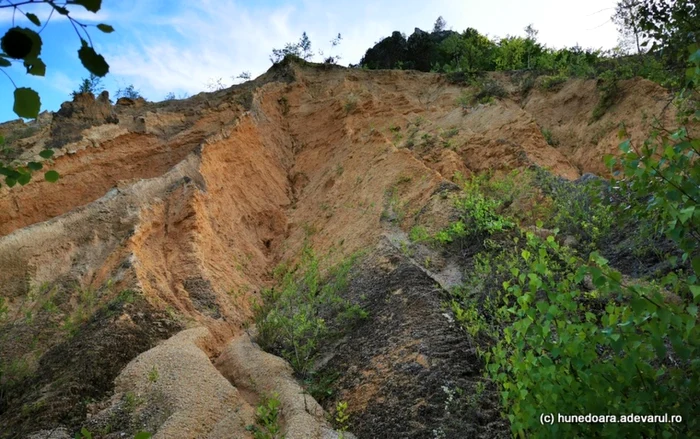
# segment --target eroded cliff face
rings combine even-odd
[[[122,396],[137,387],[148,394],[149,404],[164,409],[146,413],[144,423],[163,437],[226,437],[228,425],[251,422],[256,392],[273,390],[275,377],[291,377],[291,372],[275,365],[260,389],[247,389],[231,368],[246,349],[234,348],[251,316],[251,303],[271,280],[269,274],[279,262],[295,257],[306,242],[321,255],[332,249],[340,256],[366,249],[382,281],[356,287],[370,290],[386,283],[379,296],[401,288],[401,280],[410,279],[414,288],[375,304],[377,312],[388,312],[385,305],[396,299],[405,333],[391,335],[395,324],[369,326],[363,337],[381,337],[385,344],[367,346],[350,370],[366,382],[347,380],[345,396],[355,414],[366,421],[365,434],[377,426],[403,434],[381,407],[399,409],[397,381],[416,398],[399,418],[417,438],[429,433],[440,417],[430,410],[440,401],[420,397],[440,389],[440,378],[477,360],[474,352],[452,353],[435,362],[451,346],[463,350],[446,321],[429,324],[437,332],[429,336],[425,324],[440,313],[440,297],[430,297],[430,281],[387,250],[387,193],[402,210],[397,224],[406,231],[418,215],[431,215],[437,227],[449,209],[439,193],[449,190],[456,176],[491,170],[499,173],[536,164],[570,180],[587,172],[604,173],[601,156],[617,151],[617,124],[623,121],[635,141],[645,134],[641,110],[667,121],[674,117],[668,92],[645,80],[626,81],[618,102],[597,122],[590,121],[597,99],[595,81],[570,81],[557,91],[533,90],[524,96],[510,77],[494,76],[511,92],[508,98],[463,109],[457,102],[465,89],[436,74],[407,71],[364,71],[284,62],[252,82],[213,93],[204,93],[186,100],[156,103],[126,102],[112,107],[103,97],[80,96],[56,114],[45,114],[29,128],[17,123],[0,125],[0,134],[25,133],[10,144],[17,159],[32,159],[43,147],[55,148],[55,158],[48,166],[63,176],[55,185],[37,179],[22,187],[0,188],[0,292],[8,309],[0,331],[0,357],[16,376],[0,400],[1,437],[20,437],[61,426],[69,430],[119,404]],[[149,369],[133,358],[184,329],[197,327],[149,356],[170,373],[171,383],[156,393],[129,371]],[[495,406],[470,430],[475,436],[492,437],[507,431]],[[288,434],[332,435],[320,413]],[[187,375],[200,373],[219,383],[204,396]],[[403,362],[428,370],[425,375],[387,370]],[[242,419],[233,419],[222,403],[240,408]],[[249,354],[263,369],[276,361]],[[541,128],[550,130],[558,145],[548,145]],[[226,352],[217,366],[228,380],[208,361]],[[426,336],[407,335],[414,323]],[[122,419],[124,431],[135,426]],[[298,403],[288,400],[289,413]]]

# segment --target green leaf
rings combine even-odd
[[[679,213],[678,218],[680,219],[681,223],[685,224],[689,218],[690,219],[693,215],[695,210],[695,206],[690,206],[681,210]]]
[[[629,152],[631,147],[630,142],[630,140],[628,139],[621,143],[620,143],[619,147],[622,152],[627,153]]]
[[[19,116],[25,118],[36,118],[40,112],[41,102],[38,93],[30,88],[23,87],[15,89],[14,96],[14,104],[13,111]]]
[[[689,57],[689,61],[694,62],[692,63],[700,64],[700,49],[698,49]]]
[[[69,11],[64,7],[58,6],[52,3],[52,5],[54,9],[57,12],[62,15],[68,15],[69,13]]]
[[[27,28],[13,27],[7,31],[0,41],[0,47],[8,57],[16,59],[36,59],[40,54],[42,46],[42,41],[40,36],[34,31]]]
[[[34,171],[36,171],[41,170],[43,166],[41,163],[35,162],[29,162],[27,165],[28,168]]]
[[[60,177],[59,173],[53,170],[45,173],[45,180],[52,183],[57,182]]]
[[[691,263],[693,269],[696,274],[700,275],[700,256],[693,258]]]
[[[42,150],[39,154],[41,158],[47,159],[51,158],[54,154],[54,151],[50,149],[45,149],[47,150]]]
[[[11,66],[11,62],[7,59],[3,57],[0,57],[0,67],[9,67]]]
[[[25,13],[26,17],[34,24],[37,26],[41,26],[41,22],[40,21],[36,15],[32,13]]]
[[[42,60],[38,58],[31,60],[25,60],[24,64],[27,69],[27,73],[36,76],[45,76],[46,66]]]
[[[21,175],[17,180],[18,183],[23,186],[30,182],[31,178],[31,174],[28,172],[22,174]]]
[[[135,435],[134,439],[149,439],[152,437],[151,433],[145,432],[141,431],[143,432],[139,432]]]
[[[699,295],[700,297],[700,286],[696,285],[689,285],[689,288],[693,296],[693,299],[696,299]]]
[[[87,45],[87,43],[83,40],[83,46],[78,50],[78,55],[85,68],[97,76],[104,77],[109,71],[109,66],[102,55],[97,54],[93,48]]]
[[[5,183],[10,187],[14,187],[17,183],[17,182],[14,178],[8,177],[5,178]]]
[[[68,2],[68,4],[76,4],[85,7],[89,11],[95,13],[99,11],[101,7],[102,0],[73,0]]]
[[[114,28],[110,25],[104,24],[98,24],[97,27],[99,30],[105,33],[110,33],[114,32]]]

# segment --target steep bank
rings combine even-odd
[[[62,425],[72,429],[110,404],[88,405],[110,399],[117,376],[117,394],[137,392],[142,383],[119,374],[138,355],[185,328],[204,327],[210,333],[206,349],[177,361],[200,362],[231,350],[228,341],[241,334],[251,315],[251,302],[270,281],[269,272],[281,261],[295,257],[307,241],[319,254],[335,248],[341,256],[363,249],[382,256],[376,246],[388,229],[387,216],[406,231],[429,206],[439,223],[449,211],[440,194],[456,175],[490,170],[503,172],[536,164],[571,180],[584,173],[603,171],[595,158],[615,150],[616,123],[623,121],[636,140],[644,133],[639,107],[656,116],[673,117],[668,93],[645,80],[630,81],[616,104],[596,123],[590,119],[598,98],[594,81],[570,81],[557,91],[533,90],[523,98],[515,80],[494,76],[511,94],[492,103],[463,105],[465,88],[439,75],[406,71],[367,71],[284,62],[251,83],[181,101],[112,106],[85,96],[73,104],[76,110],[43,122],[30,136],[13,141],[18,157],[31,157],[45,146],[57,147],[52,167],[64,177],[56,185],[36,180],[24,187],[0,188],[0,283],[9,313],[0,333],[3,361],[19,371],[3,398],[0,419],[7,437],[21,437],[30,432]],[[400,268],[375,275],[376,291],[360,286],[368,294],[376,319],[395,308],[403,311],[363,327],[347,346],[364,346],[353,371],[370,384],[358,387],[351,373],[344,378],[350,413],[363,421],[363,433],[409,425],[413,436],[428,435],[445,414],[438,412],[448,380],[465,389],[475,385],[474,353],[461,347],[447,318],[441,316],[439,290],[431,297],[430,279],[412,271],[399,256],[392,264]],[[493,406],[474,432],[485,436],[504,429]],[[413,409],[400,418],[392,416],[402,398],[410,396]],[[77,119],[78,140],[59,127]],[[175,418],[163,416],[148,424],[159,431]],[[559,146],[548,145],[541,128],[550,129]],[[391,295],[412,278],[417,289]],[[183,402],[173,411],[186,418],[191,406]],[[231,404],[244,398],[225,386]],[[214,436],[215,424],[208,421],[201,433]],[[409,371],[425,367],[428,381]],[[408,367],[387,373],[388,364]],[[465,376],[450,377],[448,371],[464,371]],[[1,130],[26,130],[12,125]],[[432,365],[432,356],[445,357]],[[124,431],[136,425],[124,422]]]

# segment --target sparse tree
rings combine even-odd
[[[445,30],[446,28],[446,22],[442,16],[439,16],[434,23],[433,32],[441,32]]]
[[[251,80],[251,73],[248,71],[243,71],[235,78],[237,79],[241,79],[245,81],[247,81]]]
[[[537,37],[539,33],[539,30],[535,29],[533,24],[530,24],[525,28],[526,38],[531,40],[533,41],[537,41]]]
[[[170,92],[165,96],[164,101],[168,101],[175,100],[176,98],[176,96],[174,92]]]
[[[617,26],[619,34],[619,44],[621,49],[629,51],[633,47],[638,55],[642,53],[641,45],[642,29],[641,22],[642,2],[638,0],[621,0],[616,4],[615,12],[612,18],[613,23]]]
[[[525,29],[526,36],[525,43],[525,48],[527,56],[527,68],[530,69],[534,67],[535,61],[536,56],[542,52],[542,46],[537,43],[537,38],[540,30],[535,29],[533,24],[529,24]]]
[[[142,98],[139,89],[138,91],[132,83],[126,87],[118,89],[115,94],[116,99],[123,98],[134,99]]]
[[[341,58],[341,56],[337,55],[332,55],[324,59],[324,63],[329,64],[333,64],[338,62]],[[332,50],[339,45],[342,39],[342,37],[340,33],[338,33],[337,37],[336,37],[330,41],[331,43],[331,50]],[[319,54],[323,57],[323,52],[319,50]]]
[[[97,95],[102,92],[104,88],[101,77],[93,74],[90,74],[89,78],[84,78],[80,84],[78,89],[72,92],[72,96],[74,97],[79,94],[86,93],[92,93],[93,95]]]
[[[275,64],[281,61],[288,55],[296,56],[305,60],[312,59],[313,55],[311,42],[306,32],[303,32],[302,36],[297,43],[286,43],[283,49],[273,49],[270,58],[271,62],[275,63]]]
[[[206,85],[207,90],[211,92],[219,91],[225,89],[226,85],[223,83],[222,78],[217,78],[215,79],[209,79],[208,83]]]
[[[305,60],[310,59],[313,55],[312,49],[311,42],[306,32],[303,32],[302,36],[298,44],[300,49],[301,57]]]

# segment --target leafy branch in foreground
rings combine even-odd
[[[81,45],[78,51],[78,57],[85,68],[95,75],[101,77],[105,76],[109,70],[109,66],[102,55],[96,52],[87,29],[92,26],[81,22],[72,17],[67,7],[75,5],[84,7],[88,11],[95,13],[100,11],[102,0],[73,0],[60,5],[56,1],[46,0],[42,1],[20,2],[7,0],[0,3],[0,9],[13,8],[12,28],[8,29],[0,41],[0,69],[8,78],[14,87],[14,111],[19,117],[28,118],[37,118],[41,105],[39,94],[31,88],[23,87],[18,87],[3,67],[11,67],[13,63],[22,62],[27,74],[45,77],[46,65],[41,58],[43,42],[40,35],[55,13],[66,17],[74,29],[80,40]],[[23,10],[25,6],[36,6],[40,4],[47,5],[51,7],[48,17],[43,25],[37,15]],[[22,15],[40,30],[36,31],[32,29],[15,25],[15,15]],[[110,33],[114,31],[112,26],[105,24],[100,24],[93,26],[103,32]]]
[[[502,400],[514,433],[522,437],[699,437],[700,424],[697,418],[700,390],[700,327],[698,321],[700,258],[700,208],[700,163],[698,159],[700,144],[682,127],[672,131],[658,129],[638,148],[627,139],[620,146],[623,153],[620,158],[606,157],[606,164],[620,170],[610,184],[620,192],[621,200],[615,213],[624,220],[634,219],[659,224],[682,253],[681,262],[671,258],[675,270],[651,283],[625,279],[598,252],[592,252],[586,262],[566,252],[552,236],[543,240],[528,232],[526,246],[517,256],[519,263],[510,266],[510,277],[502,284],[505,294],[500,315],[508,316],[498,343],[485,353],[490,377],[500,385]],[[644,415],[666,414],[682,418],[682,422],[577,424],[542,425],[538,419],[541,413],[567,413],[605,415],[635,414]],[[695,67],[688,70],[688,82],[696,88],[700,84],[700,50],[694,45],[690,61]],[[698,102],[691,102],[694,121],[700,120]]]
[[[37,161],[30,161],[24,165],[6,164],[0,161],[0,176],[4,176],[4,181],[7,186],[12,187],[18,184],[25,185],[31,180],[33,172],[43,169],[43,164]],[[57,181],[60,177],[57,171],[51,170],[44,173],[45,180],[52,183]],[[39,153],[40,159],[50,159],[54,154],[54,150],[46,149]],[[0,148],[5,144],[4,136],[0,136]]]
[[[27,87],[19,87],[5,69],[21,63],[26,70],[27,74],[41,77],[45,76],[47,66],[41,58],[43,43],[41,34],[55,13],[66,17],[74,29],[80,40],[80,47],[78,51],[78,57],[83,65],[95,78],[103,77],[109,72],[109,66],[103,57],[95,51],[88,29],[92,26],[77,20],[70,15],[69,7],[80,6],[93,13],[97,13],[101,8],[103,0],[71,0],[61,4],[53,0],[33,1],[17,1],[5,0],[0,3],[0,9],[12,8],[13,12],[11,29],[7,30],[0,40],[0,70],[14,86],[14,101],[13,110],[17,116],[24,118],[37,118],[41,108],[41,99],[36,91]],[[5,183],[10,187],[27,184],[32,179],[32,172],[41,170],[43,166],[39,161],[31,161],[25,164],[4,163],[0,160],[0,175],[4,176]],[[37,15],[27,11],[27,7],[41,6],[50,6],[50,12],[43,24]],[[16,16],[23,16],[39,30],[14,25]],[[49,171],[44,174],[45,181],[54,182],[58,180],[59,175],[56,171]],[[112,26],[102,23],[93,26],[105,33],[110,33],[114,31]],[[42,160],[53,157],[53,151],[45,150],[39,154]],[[4,144],[4,138],[0,137],[0,144]]]

